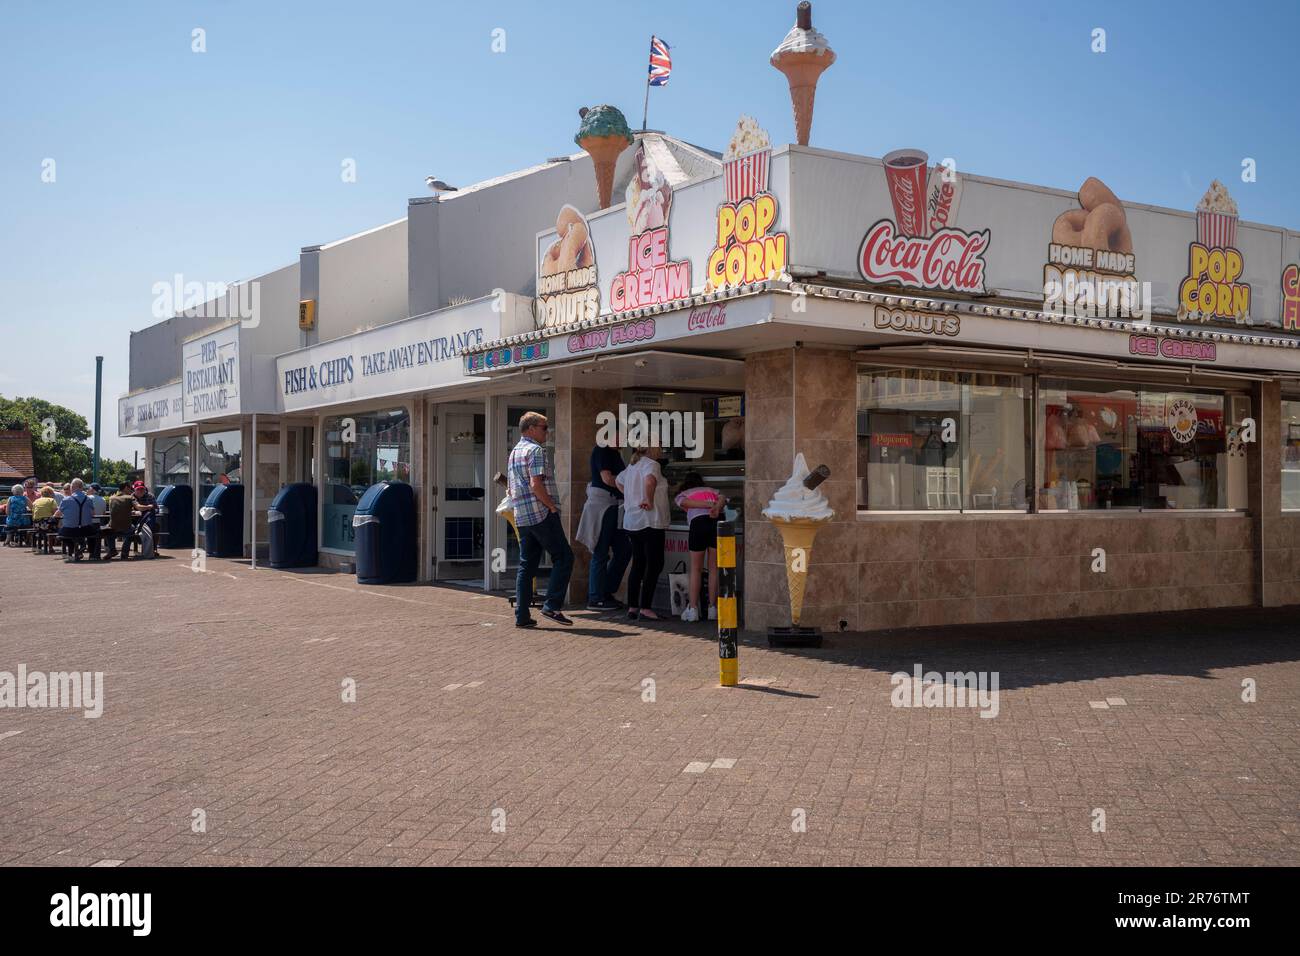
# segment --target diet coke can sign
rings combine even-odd
[[[928,227],[925,234],[930,235],[941,229],[955,226],[961,198],[962,182],[954,169],[941,165],[936,165],[930,172],[928,183],[926,210]]]
[[[883,219],[870,226],[858,252],[860,273],[866,281],[884,284],[892,283],[924,289],[981,294],[985,292],[986,265],[983,255],[989,246],[990,232],[967,233],[952,227],[944,227],[927,236],[896,235],[895,222]]]

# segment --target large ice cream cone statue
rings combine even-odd
[[[798,144],[806,146],[809,142],[817,83],[821,74],[834,63],[836,56],[823,36],[811,27],[811,4],[805,0],[797,5],[796,24],[770,57],[770,63],[787,77],[792,104]]]
[[[794,626],[800,623],[813,547],[818,532],[832,520],[835,515],[825,496],[817,487],[829,476],[829,468],[823,464],[810,473],[803,456],[800,452],[795,458],[791,477],[777,492],[762,513],[771,520],[782,536],[787,579],[791,602],[791,619]]]
[[[773,521],[782,536],[791,606],[791,621],[797,626],[800,622],[808,576],[808,567],[816,535],[824,523],[805,519],[796,519],[791,521],[777,520]]]
[[[581,126],[574,138],[575,143],[591,156],[596,174],[599,208],[609,208],[612,200],[615,169],[618,157],[634,140],[623,113],[609,104],[580,109]]]

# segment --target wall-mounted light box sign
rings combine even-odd
[[[184,414],[186,421],[240,414],[239,324],[233,324],[215,332],[184,343],[182,350]]]
[[[315,326],[316,308],[316,300],[312,299],[305,299],[299,301],[299,317],[298,322],[300,330],[307,331],[314,330]]]
[[[181,427],[184,423],[184,402],[181,383],[177,382],[120,398],[118,403],[119,421],[119,437],[154,433]]]
[[[493,335],[499,335],[499,314],[492,311],[490,301],[484,300],[476,304],[386,325],[361,333],[281,355],[276,360],[278,386],[284,410],[293,411],[434,388],[460,382],[461,357]]]

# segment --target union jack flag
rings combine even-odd
[[[651,41],[649,65],[649,86],[666,86],[670,75],[672,66],[669,45],[660,38],[652,36]]]

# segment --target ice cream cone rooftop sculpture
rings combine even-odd
[[[770,63],[787,77],[793,109],[798,144],[808,146],[817,83],[821,74],[834,63],[836,56],[823,36],[811,27],[811,3],[805,1],[798,4],[796,12],[796,23],[770,57]]]
[[[792,623],[796,625],[800,622],[812,549],[818,531],[833,519],[834,514],[825,496],[817,487],[830,475],[828,466],[822,465],[810,473],[803,455],[799,452],[795,458],[791,477],[776,493],[762,514],[771,520],[782,535],[787,576],[790,594]]]
[[[618,157],[634,140],[624,115],[615,107],[608,105],[598,105],[591,108],[580,108],[581,127],[574,138],[575,143],[592,157],[595,169],[600,209],[608,208],[611,204],[615,166]]]

